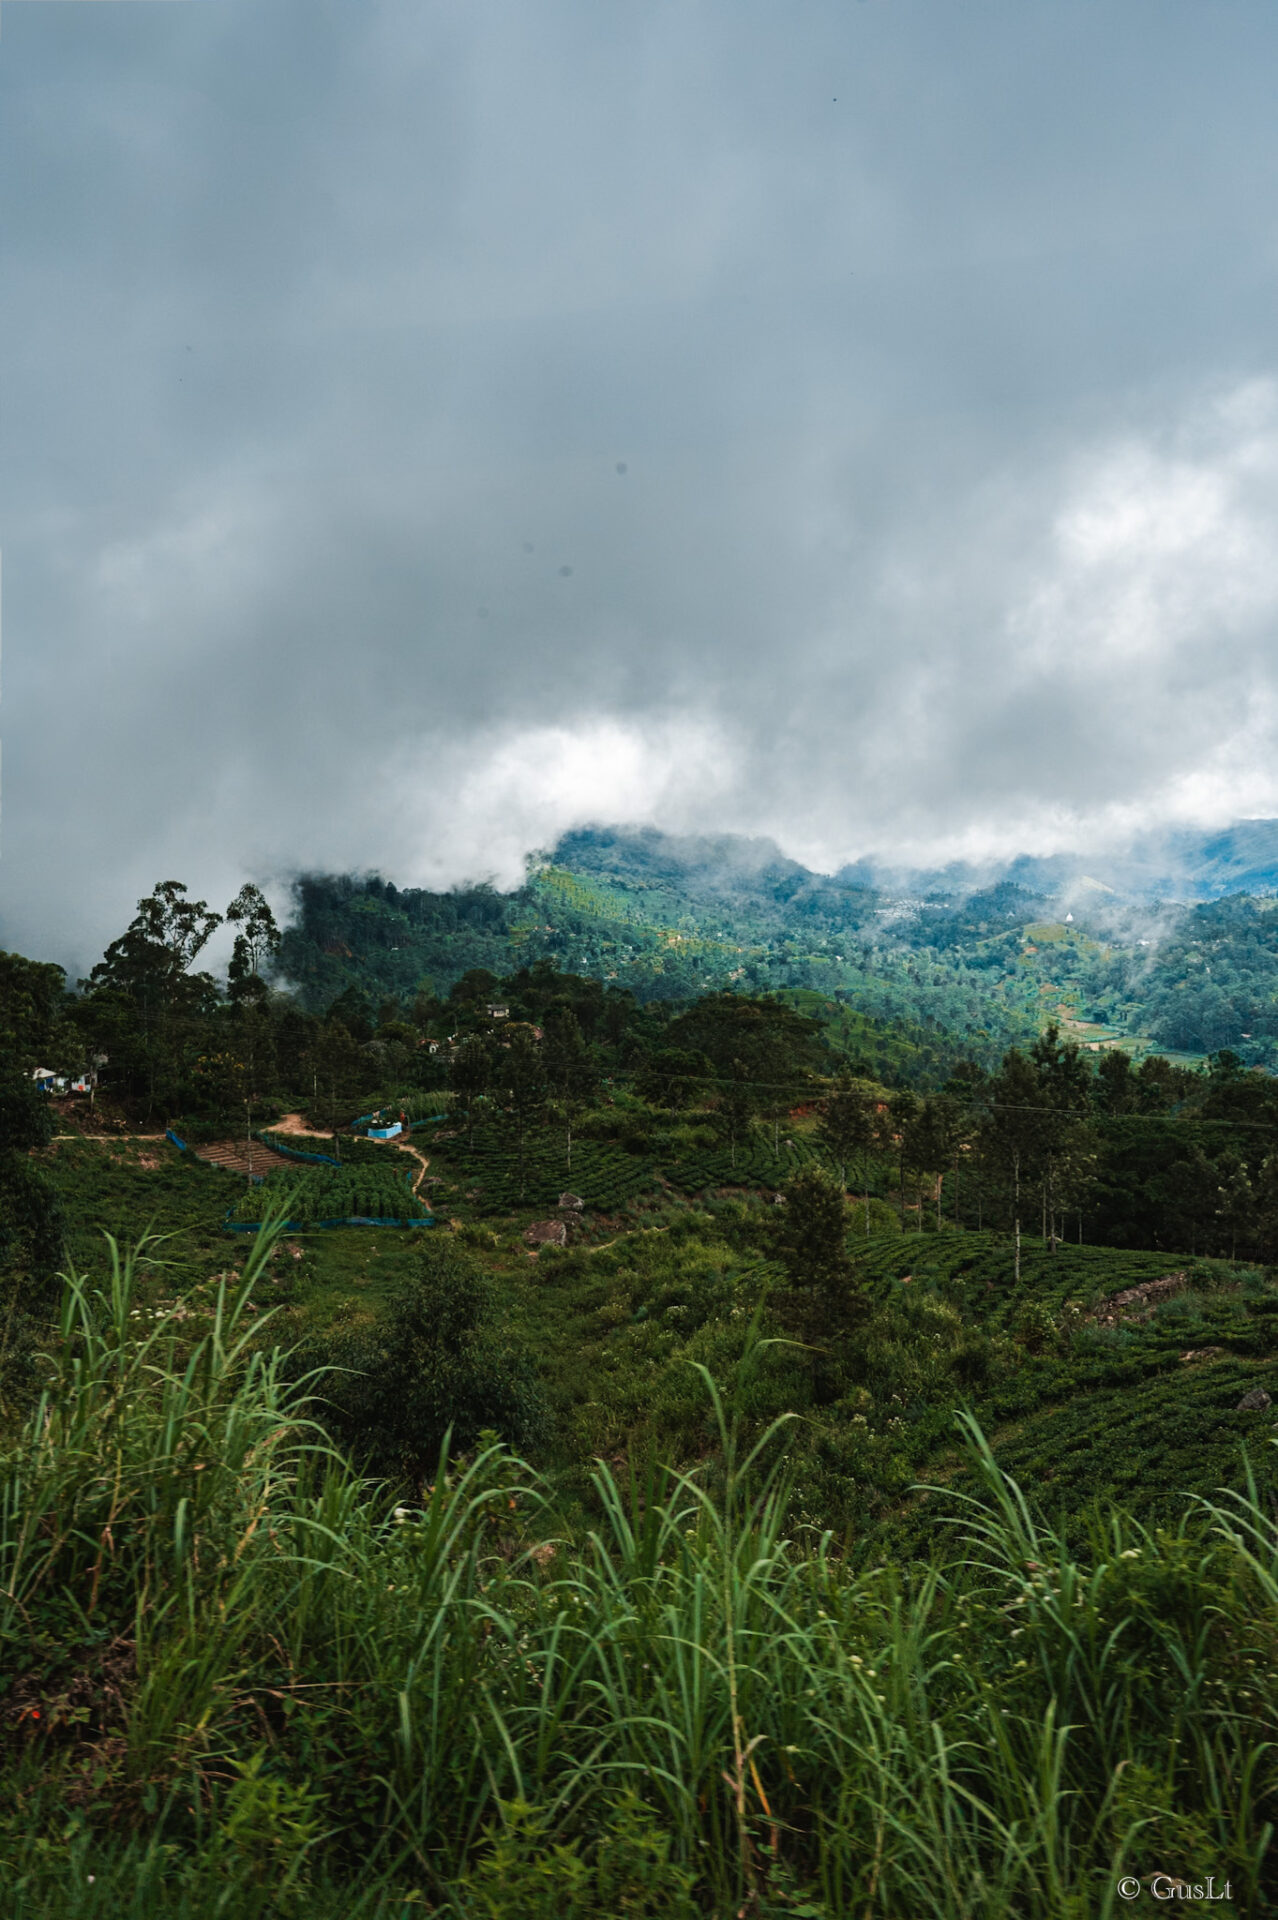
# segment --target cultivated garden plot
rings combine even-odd
[[[227,1225],[234,1227],[257,1225],[280,1208],[285,1208],[291,1226],[300,1229],[339,1223],[372,1222],[427,1223],[432,1217],[429,1209],[412,1195],[413,1173],[392,1167],[361,1166],[349,1169],[309,1168],[273,1173],[266,1181],[242,1194],[227,1216]]]

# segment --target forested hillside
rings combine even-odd
[[[1190,906],[1119,895],[1093,881],[1065,892],[1006,877],[988,886],[894,893],[856,872],[831,879],[811,873],[761,841],[676,839],[651,832],[583,831],[566,837],[548,860],[533,864],[525,888],[506,896],[481,887],[437,895],[376,878],[307,876],[296,883],[296,910],[280,946],[279,967],[314,1011],[353,985],[375,1002],[388,995],[409,1001],[424,982],[442,994],[472,966],[503,974],[539,959],[625,987],[641,1001],[674,1000],[725,987],[746,993],[801,989],[825,996],[882,1025],[903,1024],[991,1065],[1005,1046],[1058,1019],[1084,1043],[1200,1058],[1227,1047],[1248,1065],[1278,1063],[1278,927],[1273,898],[1237,894]]]

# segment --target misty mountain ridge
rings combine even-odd
[[[813,872],[788,856],[770,838],[735,835],[674,835],[652,827],[586,826],[564,835],[544,860],[567,870],[616,875],[633,884],[674,884],[698,893],[775,900],[809,892],[861,890],[887,896],[965,895],[1009,884],[1035,895],[1069,899],[1109,893],[1138,901],[1198,903],[1237,894],[1266,895],[1278,891],[1278,819],[1248,819],[1214,832],[1186,828],[1155,830],[1136,837],[1126,848],[1012,857],[983,863],[955,862],[939,867],[913,867],[865,856],[827,876]]]

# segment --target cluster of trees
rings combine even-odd
[[[40,1064],[66,1076],[86,1074],[96,1090],[100,1068],[119,1097],[146,1119],[181,1110],[183,1103],[225,1093],[224,1082],[233,1082],[235,1098],[251,1097],[270,1072],[271,994],[262,975],[279,945],[279,932],[268,904],[256,886],[245,886],[222,915],[188,896],[182,882],[164,881],[140,903],[135,918],[73,994],[67,990],[63,969],[10,954],[0,955],[0,1002],[4,1007],[0,1054],[23,1071]],[[236,932],[225,985],[194,965],[224,919]]]
[[[564,1127],[569,1171],[574,1121],[595,1099],[604,1080],[622,1079],[650,1106],[675,1114],[706,1106],[735,1158],[754,1121],[766,1116],[778,1135],[782,1117],[815,1088],[826,1053],[818,1023],[777,1002],[726,995],[708,995],[682,1012],[654,1004],[643,1010],[628,996],[556,970],[545,960],[503,982],[505,1018],[485,1020],[472,1011],[468,1031],[451,1046],[448,1073],[454,1104],[470,1128],[481,1110],[499,1109],[512,1121],[522,1173],[527,1129],[544,1118]],[[452,991],[472,992],[471,975]]]
[[[956,1223],[962,1221],[965,1185],[968,1223],[980,1226],[992,1216],[1010,1227],[1018,1242],[1030,1208],[1041,1206],[1044,1236],[1055,1245],[1067,1213],[1079,1206],[1095,1160],[1095,1140],[1087,1121],[1092,1108],[1092,1075],[1084,1056],[1052,1026],[1027,1050],[1009,1049],[996,1073],[988,1075],[972,1062],[962,1063],[940,1092],[921,1096],[902,1088],[884,1098],[872,1088],[844,1075],[822,1104],[820,1133],[845,1185],[857,1173],[866,1190],[865,1221],[869,1227],[869,1188],[874,1164],[894,1160],[901,1213],[907,1212],[907,1186],[914,1194],[920,1232],[924,1223],[923,1182],[930,1183],[938,1228],[942,1220],[943,1175],[951,1174],[950,1210]]]
[[[1117,1049],[1102,1055],[1098,1067],[1052,1024],[1028,1049],[1011,1048],[992,1075],[967,1062],[935,1093],[921,1097],[908,1088],[884,1093],[845,1076],[822,1102],[821,1135],[846,1186],[853,1179],[869,1192],[874,1169],[893,1161],[902,1218],[915,1205],[919,1230],[924,1226],[924,1189],[931,1190],[937,1226],[941,1225],[944,1177],[948,1179],[950,1217],[956,1224],[1005,1227],[1019,1244],[1022,1232],[1037,1230],[1052,1249],[1068,1231],[1109,1244],[1278,1259],[1278,1083],[1223,1050],[1199,1073],[1151,1055],[1137,1067]]]

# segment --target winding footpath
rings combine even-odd
[[[251,1153],[247,1141],[237,1139],[202,1144],[190,1150],[198,1157],[233,1173],[259,1175],[279,1167],[284,1157],[273,1153],[268,1144],[254,1140]],[[308,1126],[300,1113],[291,1113],[272,1124],[271,1131],[306,1139],[318,1152],[331,1141],[332,1135],[318,1134]],[[80,1140],[119,1144],[135,1141],[160,1142],[169,1137],[164,1133],[126,1133],[92,1134],[75,1131],[53,1135],[55,1141]],[[419,1165],[411,1191],[415,1199],[430,1166],[429,1159],[405,1137],[375,1143],[408,1155]]]

